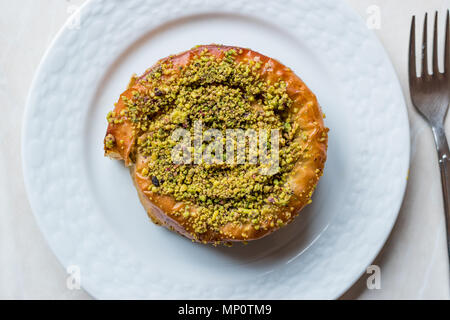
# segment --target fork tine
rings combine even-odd
[[[449,10],[447,10],[446,26],[445,37],[445,63],[444,72],[447,76],[449,74],[450,70],[450,30],[449,32],[450,26],[450,19]]]
[[[416,51],[415,36],[415,16],[413,16],[411,26],[410,37],[409,58],[409,74],[410,84],[414,83],[417,79],[416,62],[416,56],[415,49]]]
[[[433,65],[432,67],[434,76],[439,74],[438,51],[438,12],[436,11],[435,15],[434,26],[433,45],[433,57],[432,61]]]
[[[427,21],[428,15],[426,12],[425,16],[423,32],[422,54],[422,72],[421,70],[422,77],[426,77],[428,74],[428,52],[427,29],[428,31],[427,25]]]

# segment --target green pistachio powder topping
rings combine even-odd
[[[133,123],[137,139],[138,152],[151,158],[147,167],[140,172],[153,181],[148,190],[157,194],[170,196],[187,204],[175,215],[181,215],[193,225],[196,233],[201,234],[209,229],[219,231],[220,227],[230,222],[238,225],[251,223],[257,231],[264,220],[269,226],[282,225],[283,221],[275,216],[274,212],[281,207],[287,212],[292,211],[287,205],[293,193],[288,184],[287,179],[297,160],[303,156],[300,145],[294,139],[301,130],[293,120],[288,110],[293,103],[286,93],[286,83],[282,81],[271,83],[262,79],[257,71],[262,67],[261,62],[250,60],[235,62],[237,52],[233,49],[226,51],[224,59],[217,59],[205,49],[187,66],[178,68],[178,75],[172,68],[170,59],[151,71],[144,79],[139,80],[140,84],[149,89],[145,92],[133,92],[133,99],[122,97],[127,107],[120,115],[110,112],[107,119],[111,123],[120,123],[127,118]],[[178,128],[190,130],[193,137],[193,125],[195,121],[202,121],[204,128],[213,128],[221,130],[225,138],[227,129],[279,130],[279,157],[280,169],[276,175],[262,175],[259,171],[261,164],[214,164],[189,164],[175,165],[172,160],[171,150],[179,142],[171,140],[172,132]],[[197,208],[196,212],[190,211],[193,206]],[[109,147],[113,144],[108,141]]]

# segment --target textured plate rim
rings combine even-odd
[[[70,23],[70,17],[56,35],[47,49],[40,62],[30,87],[24,112],[23,121],[21,143],[22,163],[25,186],[31,207],[34,215],[47,243],[57,258],[63,266],[67,265],[59,255],[54,250],[51,242],[44,230],[42,221],[39,215],[35,209],[36,205],[31,199],[30,194],[32,194],[31,185],[29,174],[30,169],[27,165],[25,156],[26,152],[26,139],[31,110],[32,109],[31,96],[38,86],[38,82],[39,74],[43,71],[45,63],[56,44],[61,37],[67,30]],[[404,127],[407,131],[408,143],[406,147],[407,151],[407,160],[404,164],[405,168],[408,169],[410,165],[410,146],[409,142],[410,134],[410,130],[406,105],[404,99],[403,93],[400,86],[399,80],[391,61],[381,43],[374,33],[370,31],[371,41],[376,43],[382,50],[384,62],[389,65],[389,68],[392,72],[394,77],[392,80],[397,88],[398,93],[402,98],[402,111],[406,116]],[[384,231],[383,240],[378,243],[377,248],[373,248],[373,252],[372,257],[367,265],[376,258],[385,244],[391,233],[397,220],[398,214],[401,208],[405,194],[407,183],[407,170],[403,173],[405,178],[401,188],[402,197],[398,201],[394,211],[396,212],[395,217],[393,217]],[[362,270],[358,275],[354,275],[353,280],[340,288],[339,292],[334,294],[331,298],[338,298],[344,294],[366,270]],[[77,10],[80,11],[86,9],[97,0],[88,0]],[[94,293],[96,290],[88,285],[83,284],[84,288],[95,297]],[[349,11],[352,11],[352,14],[357,15],[353,10],[347,6]]]

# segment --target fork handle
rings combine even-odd
[[[444,126],[440,125],[441,126],[432,126],[433,133],[438,153],[438,157],[440,169],[442,186],[443,194],[443,200],[445,213],[445,217],[447,237],[447,246],[449,257],[450,258],[450,196],[450,152],[447,140],[445,133]]]

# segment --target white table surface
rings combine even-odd
[[[27,95],[34,73],[48,45],[75,7],[82,4],[85,0],[0,0],[0,100],[2,104],[0,122],[0,299],[91,299],[84,290],[69,290],[66,285],[67,275],[49,248],[37,226],[29,205],[23,182],[20,145],[22,118]],[[385,47],[399,76],[407,102],[411,129],[411,165],[406,195],[395,227],[385,246],[374,263],[381,268],[381,289],[368,290],[366,284],[368,274],[364,275],[342,298],[347,299],[450,299],[450,283],[440,179],[435,149],[430,129],[411,106],[407,81],[407,54],[410,20],[412,14],[420,16],[419,23],[426,11],[431,13],[438,9],[443,13],[450,7],[450,0],[345,0],[365,19],[369,18],[368,8],[375,5],[381,12],[380,29],[374,30]],[[449,121],[446,132],[450,132]]]

